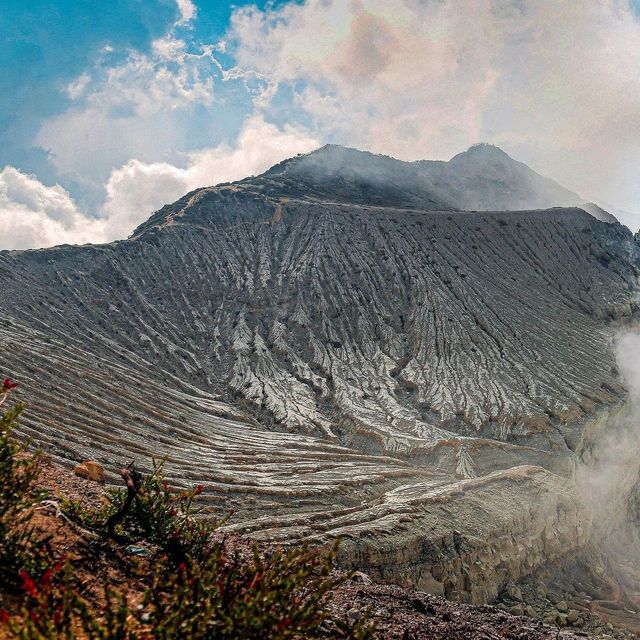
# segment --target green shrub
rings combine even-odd
[[[350,638],[354,640],[370,638],[372,631],[366,621],[351,626],[344,624],[329,626],[326,606],[332,590],[344,581],[344,577],[332,572],[335,552],[327,553],[304,546],[285,551],[278,548],[263,558],[254,546],[252,560],[243,559],[237,554],[227,555],[225,544],[221,542],[203,563],[182,564],[176,572],[160,571],[148,592],[144,603],[151,605],[149,619],[154,640],[167,640],[183,637],[198,640],[264,640],[288,640],[296,638]]]
[[[23,601],[18,615],[10,616],[3,611],[8,629],[17,640],[73,640],[77,638],[96,640],[141,640],[146,636],[135,634],[135,624],[125,595],[117,594],[107,589],[105,594],[106,604],[100,616],[95,615],[87,600],[80,595],[72,563],[68,559],[58,562],[47,569],[38,581],[33,580],[26,571],[22,572]]]
[[[20,572],[25,570],[34,575],[39,575],[46,560],[46,542],[37,537],[32,524],[33,506],[42,499],[43,494],[34,489],[34,484],[39,474],[40,456],[27,454],[27,444],[19,442],[12,436],[23,408],[21,404],[17,404],[0,415],[0,582],[16,589],[20,583]]]
[[[164,476],[164,460],[153,459],[153,472],[144,477],[128,511],[112,532],[119,541],[129,543],[145,541],[157,546],[172,556],[177,563],[184,561],[187,557],[196,558],[204,557],[210,544],[211,534],[220,523],[202,518],[201,509],[195,506],[194,499],[204,491],[203,485],[197,485],[191,489],[179,490],[173,489]],[[107,523],[111,517],[122,509],[127,497],[127,489],[113,489],[108,492],[108,504],[99,508],[87,508],[78,501],[68,500],[63,501],[63,510],[73,519],[86,526],[108,533]]]
[[[68,562],[60,562],[47,569],[38,580],[33,579],[26,570],[21,570],[23,600],[19,615],[8,620],[9,627],[16,637],[22,640],[60,640],[67,639],[71,640],[75,637],[74,630],[75,607],[77,598],[73,589],[68,588],[71,579],[72,567]]]

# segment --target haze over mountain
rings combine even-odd
[[[625,323],[637,312],[638,242],[630,231],[596,208],[586,213],[578,197],[490,146],[477,146],[447,162],[405,162],[331,145],[279,164],[260,176],[194,191],[158,211],[127,240],[104,245],[0,253],[0,369],[22,381],[29,405],[23,430],[62,462],[96,458],[112,471],[133,457],[142,465],[152,453],[168,456],[172,476],[205,482],[212,508],[239,510],[229,527],[268,537],[321,539],[345,535],[343,563],[453,597],[479,602],[492,599],[503,584],[589,543],[591,515],[576,493],[572,475],[586,453],[596,451],[609,416],[623,409],[627,396],[614,360],[612,320]]]
[[[499,148],[488,144],[478,144],[448,161],[429,161],[403,162],[392,158],[334,145],[327,145],[315,152],[285,161],[273,167],[260,177],[248,179],[256,185],[279,183],[301,196],[374,204],[378,201],[385,206],[395,206],[431,210],[509,210],[542,209],[557,206],[579,206],[598,218],[610,222],[616,222],[615,217],[549,179],[541,176],[522,163],[515,161]]]

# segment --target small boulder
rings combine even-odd
[[[74,471],[75,475],[82,478],[88,479],[89,475],[89,471],[88,470],[84,464],[79,464],[75,466]]]
[[[575,624],[579,619],[579,613],[576,609],[572,609],[568,612],[567,617],[567,621],[571,624]]]
[[[567,603],[564,600],[557,603],[556,607],[559,612],[565,613],[568,611],[568,607]]]
[[[354,607],[354,608],[349,609],[347,612],[347,617],[351,622],[355,622],[361,619],[363,615],[362,613],[363,612],[358,609]]]
[[[505,593],[510,599],[518,601],[523,601],[523,596],[522,592],[520,588],[514,585],[510,585],[505,591]]]
[[[127,554],[142,557],[146,557],[150,555],[149,549],[145,547],[140,546],[136,545],[129,545],[125,550]]]
[[[87,460],[82,463],[77,465],[74,469],[74,473],[79,477],[102,483],[105,481],[104,470],[100,464],[94,461]]]
[[[523,604],[516,604],[509,609],[509,613],[512,615],[516,616],[520,616],[524,615],[524,609],[522,605]]]
[[[371,584],[372,580],[370,576],[362,571],[356,571],[352,574],[351,579],[352,581],[367,585]]]

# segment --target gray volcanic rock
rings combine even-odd
[[[419,163],[399,182],[400,162],[363,155],[343,149],[354,171],[341,177],[321,153],[287,161],[259,177],[194,192],[159,211],[128,240],[105,245],[0,253],[0,371],[20,380],[29,403],[23,431],[63,462],[93,458],[112,471],[133,457],[141,463],[152,454],[169,456],[169,472],[186,481],[205,481],[212,509],[239,509],[230,527],[277,539],[347,537],[342,562],[447,595],[478,602],[493,598],[502,583],[587,542],[589,523],[569,480],[580,450],[625,398],[614,364],[608,320],[628,318],[634,311],[639,248],[625,226],[602,223],[578,208],[512,212],[438,211],[442,196],[412,187]]]

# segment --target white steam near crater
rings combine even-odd
[[[638,506],[632,504],[640,482],[640,327],[621,330],[616,338],[616,360],[629,396],[624,410],[610,419],[602,428],[601,434],[584,434],[595,439],[595,445],[583,454],[587,464],[580,464],[577,470],[576,480],[585,504],[592,510],[596,535],[614,536],[635,539],[640,532],[632,514],[637,510]]]

